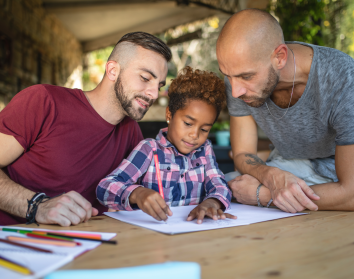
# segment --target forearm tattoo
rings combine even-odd
[[[247,161],[245,162],[249,165],[265,165],[265,162],[262,160],[257,156],[253,154],[246,154],[244,155],[250,159],[245,160]]]

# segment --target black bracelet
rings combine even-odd
[[[26,215],[26,224],[29,224],[36,223],[38,227],[40,225],[36,222],[35,217],[37,212],[38,206],[41,202],[44,202],[50,199],[51,198],[44,193],[36,193],[32,198],[31,200],[27,200],[28,204],[28,207]]]

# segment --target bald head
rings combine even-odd
[[[241,55],[246,56],[252,55],[253,59],[262,59],[269,58],[270,54],[281,44],[284,44],[283,32],[279,24],[275,18],[268,13],[257,9],[247,9],[236,13],[226,22],[219,36],[217,43],[217,52],[236,52]]]

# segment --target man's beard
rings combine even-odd
[[[114,87],[116,98],[122,108],[129,117],[134,120],[137,121],[141,120],[153,102],[154,101],[150,99],[143,95],[138,94],[134,95],[131,99],[128,98],[128,94],[124,90],[121,80],[121,75],[119,75]],[[138,109],[134,109],[133,104],[134,99],[137,97],[143,100],[149,104],[148,107],[144,108],[140,107]]]
[[[261,93],[261,97],[257,97],[249,98],[245,96],[244,95],[239,97],[239,99],[243,99],[253,101],[249,103],[246,103],[247,105],[256,108],[261,107],[271,95],[273,91],[277,85],[279,81],[279,77],[276,72],[273,68],[274,67],[270,66],[268,76],[268,81]]]

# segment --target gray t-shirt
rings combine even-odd
[[[299,42],[286,42],[290,44],[300,44],[311,47],[314,51],[312,63],[307,84],[303,94],[296,104],[291,107],[282,119],[275,119],[269,112],[265,104],[258,108],[249,107],[243,100],[232,97],[230,83],[225,77],[228,109],[231,116],[243,116],[252,115],[256,122],[269,138],[285,159],[310,159],[317,173],[338,182],[335,170],[334,159],[336,145],[347,145],[354,144],[354,59],[338,50]],[[274,104],[272,100],[268,98],[267,103],[270,111],[277,118],[282,117],[286,111]]]

